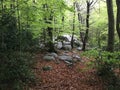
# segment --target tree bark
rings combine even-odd
[[[119,38],[120,41],[120,0],[116,0],[117,10],[116,23],[116,28]]]
[[[51,52],[56,52],[55,47],[54,49],[53,36],[53,27],[48,26],[47,30],[48,30],[49,41],[48,42],[49,46],[48,49],[49,47],[48,51]],[[49,21],[52,21],[53,20],[53,16],[51,15],[50,14]],[[48,22],[48,24],[53,24],[50,22]]]
[[[74,37],[75,25],[75,1],[73,4],[74,8],[74,12],[73,21],[73,28],[71,40],[71,46],[73,50],[74,44]]]
[[[85,51],[86,49],[86,44],[88,40],[88,36],[89,28],[89,22],[90,10],[90,4],[91,6],[90,2],[87,1],[87,9],[86,22],[86,30],[85,37],[84,37],[82,50]]]
[[[112,52],[114,51],[114,18],[113,9],[113,5],[112,0],[106,0],[107,7],[108,21],[108,40],[107,51]]]

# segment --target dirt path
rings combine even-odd
[[[34,71],[37,78],[36,85],[31,88],[31,90],[103,90],[102,85],[103,87],[102,82],[97,76],[95,73],[95,70],[88,68],[89,67],[85,64],[90,60],[88,58],[82,57],[82,61],[80,62],[75,63],[73,66],[69,67],[62,61],[61,60],[59,64],[58,64],[54,61],[49,61],[49,62],[42,59],[42,58],[44,55],[40,53],[39,55],[38,53],[36,57],[37,61]],[[48,65],[52,67],[52,70],[47,71],[43,71],[42,68],[42,67],[47,66],[48,66]],[[72,54],[72,52],[68,53],[71,54]]]

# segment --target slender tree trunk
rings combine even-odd
[[[53,28],[52,27],[48,27],[48,35],[51,41],[53,40],[53,33],[52,32]],[[52,21],[53,20],[53,16],[50,15],[50,16],[49,20]],[[49,22],[47,23],[51,24],[53,23]]]
[[[73,49],[74,45],[74,37],[75,25],[75,1],[73,4],[74,8],[74,12],[73,21],[73,28],[71,40],[71,46]]]
[[[19,7],[19,0],[16,0],[17,9],[16,13],[17,11],[17,22],[18,26],[17,24],[20,35],[19,40],[20,38],[19,45],[20,45],[19,48],[21,54],[22,50],[22,40],[21,29],[20,16],[19,10],[20,12]]]
[[[18,29],[20,30],[21,29],[20,24],[20,17],[19,8],[19,4],[18,0],[16,1],[17,7],[17,12],[18,24]]]
[[[2,40],[1,45],[4,52],[4,31],[2,30],[0,34],[2,35],[0,35]],[[1,8],[2,6],[1,11],[1,17],[5,16],[4,15],[4,9],[3,0],[1,0],[1,6],[2,4]]]
[[[47,31],[48,30],[49,41],[48,45],[49,43],[49,50],[47,51],[52,52],[56,52],[55,47],[54,49],[53,36],[53,28],[52,27],[48,27]],[[50,15],[50,16],[49,20],[52,21],[53,20],[53,16]],[[53,23],[49,22],[47,23],[51,24]]]
[[[46,30],[47,29],[43,28],[43,35],[44,41],[43,41],[45,45],[46,41]],[[47,4],[43,4],[43,10],[45,11],[47,7]],[[43,19],[46,24],[47,22],[47,18],[45,16],[44,19]]]
[[[63,15],[62,19],[63,31],[64,29],[64,23],[65,19]]]
[[[116,0],[117,10],[116,23],[116,29],[120,40],[120,0]]]
[[[114,51],[114,20],[113,7],[112,0],[106,0],[107,7],[108,19],[108,40],[107,51],[112,52]]]
[[[86,49],[86,44],[88,40],[88,36],[89,28],[89,22],[90,10],[90,4],[87,0],[87,9],[86,22],[86,30],[85,37],[84,37],[82,50],[85,51]]]

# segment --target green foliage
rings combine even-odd
[[[100,56],[96,58],[96,62],[95,60],[96,66],[95,66],[97,70],[99,76],[102,76],[103,80],[108,83],[106,85],[108,89],[109,90],[119,90],[120,84],[120,80],[119,82],[120,78],[118,75],[117,76],[115,70],[118,69],[120,70],[120,52],[116,52],[112,53],[108,52],[102,52]]]
[[[32,68],[31,70],[33,63],[32,57],[30,53],[26,53],[14,52],[10,52],[8,53],[0,53],[0,58],[1,56],[0,61],[1,65],[0,66],[0,90],[23,90],[23,86],[32,82],[33,82],[34,78],[34,76],[32,72]]]
[[[25,50],[23,51],[30,50],[34,45],[34,49],[35,47],[38,43],[38,40],[35,38],[33,38],[33,33],[29,30],[19,30],[17,29],[17,25],[16,18],[12,16],[9,16],[9,13],[5,13],[0,19],[1,23],[0,21],[0,29],[1,27],[0,36],[0,51],[16,50],[17,50],[17,51],[21,49],[22,51]]]
[[[112,53],[108,52],[101,52],[101,55],[98,57],[96,57],[96,60],[98,72],[100,72],[104,74],[105,73],[106,75],[107,71],[109,74],[109,71],[112,71],[116,69],[117,68],[119,68],[120,63],[119,58],[120,60],[120,52],[116,52]],[[105,71],[104,72],[104,70],[105,70]]]
[[[28,27],[29,25],[28,26],[24,25],[24,27],[21,25],[20,24],[20,29],[18,29],[19,27],[18,22],[18,18],[12,13],[7,9],[6,10],[1,16],[0,14],[0,65],[0,90],[24,90],[24,86],[28,85],[29,83],[33,82],[34,78],[34,76],[32,70],[33,61],[32,59],[32,55],[26,51],[33,51],[37,45],[38,43],[38,39],[34,38],[33,39],[33,34],[30,29],[29,31],[28,28],[22,29],[25,27]]]
[[[120,59],[119,61],[120,57],[120,52],[116,52],[110,53],[112,52],[103,51],[92,50],[84,52],[80,55],[85,56],[86,56],[90,58],[95,58],[95,62],[94,60],[95,66],[99,73],[100,72],[107,73],[107,72],[115,70],[116,68],[120,68],[119,65],[120,67]]]
[[[9,50],[16,49],[16,47],[18,43],[17,35],[18,31],[17,32],[16,18],[12,16],[9,15],[9,13],[6,13],[3,15],[2,16],[0,19],[1,23],[0,21],[0,31],[1,29],[0,34],[0,52],[1,50],[4,51]]]
[[[38,42],[39,42],[38,38],[33,38],[33,34],[34,35],[31,31],[27,30],[21,30],[18,35],[17,37],[18,37],[20,41],[19,42],[19,47],[21,47],[21,50],[24,51],[32,51],[36,50],[37,47],[38,49]]]
[[[115,70],[117,69],[120,70],[120,54],[119,50],[118,52],[113,52],[113,53],[105,51],[90,50],[90,51],[83,52],[82,56],[83,55],[84,57],[84,55],[89,57],[90,58],[95,58],[95,60],[91,61],[88,63],[86,63],[92,66],[89,66],[93,68],[93,67],[97,70],[97,74],[102,77],[103,81],[107,82],[106,83],[105,86],[107,86],[108,90],[119,90],[120,84],[120,77],[116,74]]]
[[[86,51],[82,53],[81,52],[81,56],[85,56],[90,58],[91,57],[95,58],[96,57],[98,56],[98,51],[96,50],[89,50],[87,51]]]

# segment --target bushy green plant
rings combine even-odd
[[[82,53],[81,52],[81,56],[93,57],[94,58],[99,56],[98,53],[100,53],[96,50],[89,50],[87,51],[86,51]]]
[[[38,44],[38,40],[37,38],[33,38],[33,35],[32,30],[28,30],[22,29],[19,30],[17,26],[17,21],[15,16],[9,15],[10,12],[6,12],[5,14],[4,12],[4,16],[3,14],[1,18],[0,16],[0,50],[1,52],[10,50],[17,51],[21,49],[23,51],[27,51],[31,50],[32,52],[31,48],[32,50],[34,46],[35,49]]]
[[[110,90],[118,90],[119,85],[120,87],[120,83],[119,79],[120,77],[116,75],[116,74],[115,70],[118,69],[120,69],[120,59],[119,61],[120,57],[120,52],[112,52],[114,53],[104,51],[102,52],[101,53],[99,57],[96,57],[96,59],[95,64],[96,62],[95,66],[97,70],[98,75],[101,76],[102,76],[103,80],[108,83],[106,85],[108,89],[109,90],[110,87]]]
[[[107,86],[107,89],[110,90],[119,90],[120,84],[120,77],[116,75],[116,74],[115,70],[118,69],[120,70],[120,52],[113,52],[113,53],[105,51],[98,51],[93,50],[89,51],[83,52],[83,54],[81,55],[86,56],[90,58],[93,57],[91,58],[95,58],[95,59],[94,61],[90,61],[90,65],[92,65],[92,67],[96,68],[97,72],[97,74],[103,78],[103,82],[104,81],[108,83],[104,86]]]
[[[34,78],[34,76],[32,72],[32,70],[33,60],[31,59],[32,57],[30,53],[24,53],[16,52],[13,52],[9,53],[4,53],[6,54],[0,53],[1,58],[0,59],[1,66],[0,64],[0,90],[23,90],[24,85],[26,85],[30,83],[31,82],[33,82]]]
[[[96,57],[96,61],[97,65],[96,63],[98,71],[104,74],[107,74],[108,71],[108,73],[116,69],[117,68],[119,68],[120,63],[119,58],[120,52],[113,52],[115,53],[105,52],[106,51],[102,52],[101,53],[99,57]]]
[[[27,30],[21,30],[18,34],[18,36],[17,36],[19,39],[19,45],[17,46],[21,47],[21,50],[24,51],[34,51],[37,47],[38,49],[38,42],[39,42],[38,38],[33,38],[33,34],[34,35],[31,31]],[[21,41],[20,42],[20,40],[21,40]]]

